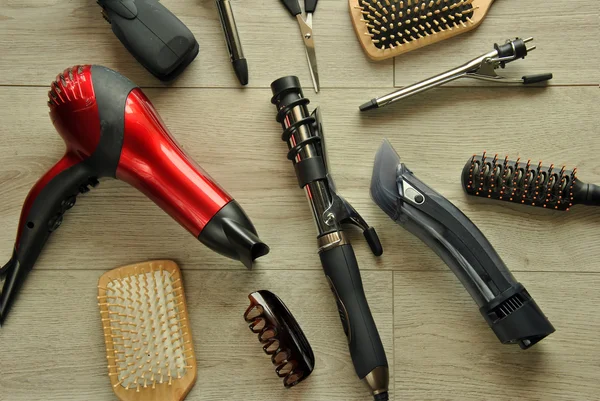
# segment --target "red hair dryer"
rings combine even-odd
[[[65,156],[45,174],[30,191],[24,203],[19,224],[14,252],[11,259],[0,271],[0,277],[6,276],[0,299],[0,324],[1,326],[27,273],[31,270],[50,234],[61,225],[64,212],[74,206],[77,194],[89,191],[89,186],[96,186],[100,177],[112,177],[125,181],[145,194],[209,248],[233,259],[241,260],[249,269],[255,259],[268,253],[270,249],[258,238],[255,228],[238,204],[191,159],[182,150],[170,134],[149,100],[137,86],[118,73],[104,67],[87,65],[67,69],[52,83],[49,98],[50,116],[55,127],[68,147]]]

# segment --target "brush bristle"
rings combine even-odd
[[[512,161],[506,156],[503,160],[499,159],[497,154],[493,157],[488,157],[485,151],[482,156],[473,156],[465,166],[463,173],[463,186],[466,192],[471,195],[558,210],[568,210],[573,204],[573,187],[577,181],[576,169],[566,170],[565,166],[559,169],[552,164],[548,167],[543,166],[541,161],[537,164],[532,164],[530,160],[523,162],[519,159]]]
[[[100,289],[99,303],[107,348],[108,368],[114,387],[121,387],[139,392],[145,389],[154,389],[159,385],[172,385],[176,380],[181,379],[191,367],[191,359],[195,361],[189,333],[183,289],[178,269],[171,271],[164,269],[162,264],[150,264],[149,267],[134,267],[127,276],[117,269],[117,277],[111,276],[105,287]]]
[[[442,32],[467,28],[474,23],[471,18],[475,9],[471,0],[359,0],[359,7],[361,11],[366,29],[364,34],[370,36],[373,44],[380,49],[394,49],[429,36],[435,36]]]

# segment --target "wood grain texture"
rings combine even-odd
[[[396,372],[396,399],[423,400],[552,400],[598,400],[600,363],[596,347],[600,339],[600,325],[594,305],[600,301],[597,289],[600,284],[600,274],[520,273],[516,278],[528,289],[557,331],[524,352],[517,345],[502,345],[485,322],[474,302],[449,270],[443,273],[394,272],[394,337]]]
[[[313,94],[298,26],[277,0],[231,0],[250,69],[250,88],[239,89],[227,53],[213,0],[161,0],[192,30],[200,44],[200,55],[169,89],[144,70],[115,38],[94,0],[2,0],[0,10],[0,263],[10,258],[23,199],[37,179],[63,155],[64,146],[49,120],[46,104],[48,85],[63,68],[80,63],[102,64],[122,72],[145,90],[179,143],[243,206],[272,252],[250,270],[207,249],[138,191],[116,180],[103,180],[98,188],[81,197],[49,241],[0,333],[0,401],[106,401],[115,399],[107,377],[103,335],[96,300],[97,279],[110,268],[150,259],[174,259],[182,266],[199,370],[197,383],[187,401],[264,400],[299,401],[356,401],[369,399],[366,389],[355,376],[334,302],[322,272],[316,251],[314,223],[282,143],[268,86],[276,77],[298,74],[313,105],[322,106],[330,160],[339,191],[377,229],[384,247],[384,256],[373,258],[359,231],[350,230],[366,291],[392,369],[391,400],[583,400],[598,400],[600,371],[598,348],[600,330],[597,309],[600,278],[600,214],[597,209],[578,206],[566,214],[464,196],[459,183],[460,170],[471,155],[484,151],[579,167],[581,180],[600,184],[599,60],[599,8],[588,0],[496,0],[480,28],[456,38],[379,63],[368,61],[353,31],[346,0],[321,0],[313,21],[322,92]],[[450,270],[429,248],[390,220],[370,199],[368,191],[374,154],[386,136],[415,174],[458,206],[483,231],[519,281],[526,286],[558,331],[528,351],[500,344]],[[360,114],[357,106],[372,98],[451,68],[490,49],[493,43],[517,36],[534,36],[538,49],[525,60],[512,63],[504,72],[512,76],[551,71],[555,77],[549,88],[505,88],[463,80],[381,110]],[[296,316],[315,351],[316,367],[310,378],[287,392],[242,317],[249,292],[265,288],[278,294]]]
[[[502,43],[508,38],[533,36],[537,49],[529,54],[525,60],[519,60],[509,64],[500,74],[513,77],[520,77],[524,75],[550,72],[554,74],[553,80],[549,81],[549,85],[600,85],[600,74],[596,66],[600,60],[600,53],[588,49],[597,49],[596,38],[600,35],[599,12],[597,5],[585,0],[550,0],[542,2],[535,0],[496,0],[482,24],[476,29],[452,39],[412,52],[400,56],[395,59],[395,86],[407,86],[460,65],[493,49],[493,43]],[[472,86],[497,85],[473,80],[462,79],[446,85]]]
[[[410,168],[426,183],[450,199],[478,225],[513,271],[600,271],[600,215],[597,208],[579,206],[565,213],[464,196],[460,183],[460,171],[471,155],[484,150],[579,167],[581,180],[600,183],[600,166],[595,162],[600,143],[597,108],[600,93],[596,87],[549,88],[441,89],[435,101],[415,102],[408,106],[361,115],[355,106],[364,101],[364,90],[325,91],[312,102],[322,107],[332,169],[340,191],[379,232],[386,253],[380,258],[373,258],[359,230],[349,229],[361,269],[428,270],[446,269],[442,262],[428,247],[393,222],[370,200],[369,189],[373,158],[382,138],[387,136]],[[242,205],[255,224],[262,239],[273,248],[270,255],[258,260],[258,269],[321,269],[316,252],[315,228],[304,195],[298,187],[291,163],[285,158],[286,146],[282,141],[268,90],[235,91],[227,90],[152,89],[146,91],[180,144]],[[138,191],[115,180],[103,180],[95,190],[78,198],[77,205],[65,215],[63,226],[53,234],[35,268],[49,269],[85,269],[91,261],[104,260],[110,265],[125,265],[134,260],[178,257],[193,269],[243,269],[240,263],[223,257],[206,248]],[[34,182],[63,154],[63,144],[47,117],[44,88],[4,88],[0,93],[0,120],[11,123],[1,125],[0,202],[0,258],[9,259],[23,201]],[[290,265],[290,255],[297,255],[302,262]],[[234,114],[221,113],[224,103]]]
[[[357,378],[348,353],[347,345],[334,300],[323,273],[315,271],[225,272],[189,271],[185,263],[179,265],[183,269],[184,283],[198,366],[198,381],[186,401],[227,401],[296,400],[317,401],[321,400],[362,401],[369,395],[367,389]],[[0,401],[82,400],[96,401],[113,400],[114,396],[106,372],[106,358],[102,328],[96,302],[96,284],[103,270],[50,272],[37,270],[32,273],[6,324],[0,332],[0,354],[2,358],[2,374],[0,378]],[[309,378],[294,388],[286,390],[255,335],[251,332],[242,316],[249,303],[247,294],[259,289],[268,289],[281,297],[300,324],[315,353],[315,370]],[[367,296],[393,371],[392,330],[392,272],[364,272],[363,277]],[[116,267],[97,262],[93,268],[99,269]],[[44,384],[37,386],[25,385],[33,379]]]
[[[0,84],[21,85],[47,85],[48,79],[39,73],[49,71],[52,76],[72,65],[87,63],[99,64],[118,70],[141,86],[165,86],[135,61],[112,32],[109,24],[101,17],[100,9],[95,0],[71,2],[52,0],[26,0],[18,1],[0,2],[0,48],[4,52],[0,61]],[[232,5],[244,51],[249,67],[249,87],[268,87],[272,81],[281,76],[294,74],[309,82],[309,74],[303,43],[298,24],[279,1],[263,0],[249,2],[234,0]],[[364,56],[353,32],[346,2],[335,0],[320,0],[313,26],[321,85],[326,87],[391,87],[394,65],[391,60],[379,64],[371,62]],[[163,4],[182,20],[194,34],[200,46],[199,56],[172,85],[186,87],[229,87],[238,88],[239,84],[230,63],[214,0],[162,0]]]

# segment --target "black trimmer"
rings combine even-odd
[[[556,331],[526,289],[517,282],[490,243],[472,221],[444,197],[419,180],[400,160],[399,156],[388,141],[384,141],[376,155],[371,184],[371,195],[376,204],[396,222],[418,237],[437,253],[451,269],[458,278],[477,304],[481,313],[500,341],[505,344],[518,343],[522,349],[526,349]]]

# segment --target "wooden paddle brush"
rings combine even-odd
[[[349,0],[351,16],[356,33],[363,48],[371,59],[378,61],[393,57],[444,40],[473,29],[481,23],[487,14],[493,0]]]
[[[197,375],[197,368],[180,270],[173,261],[160,260],[126,266],[107,272],[100,278],[98,286],[99,290],[98,300],[105,339],[109,376],[115,393],[121,401],[182,401],[194,385]]]

